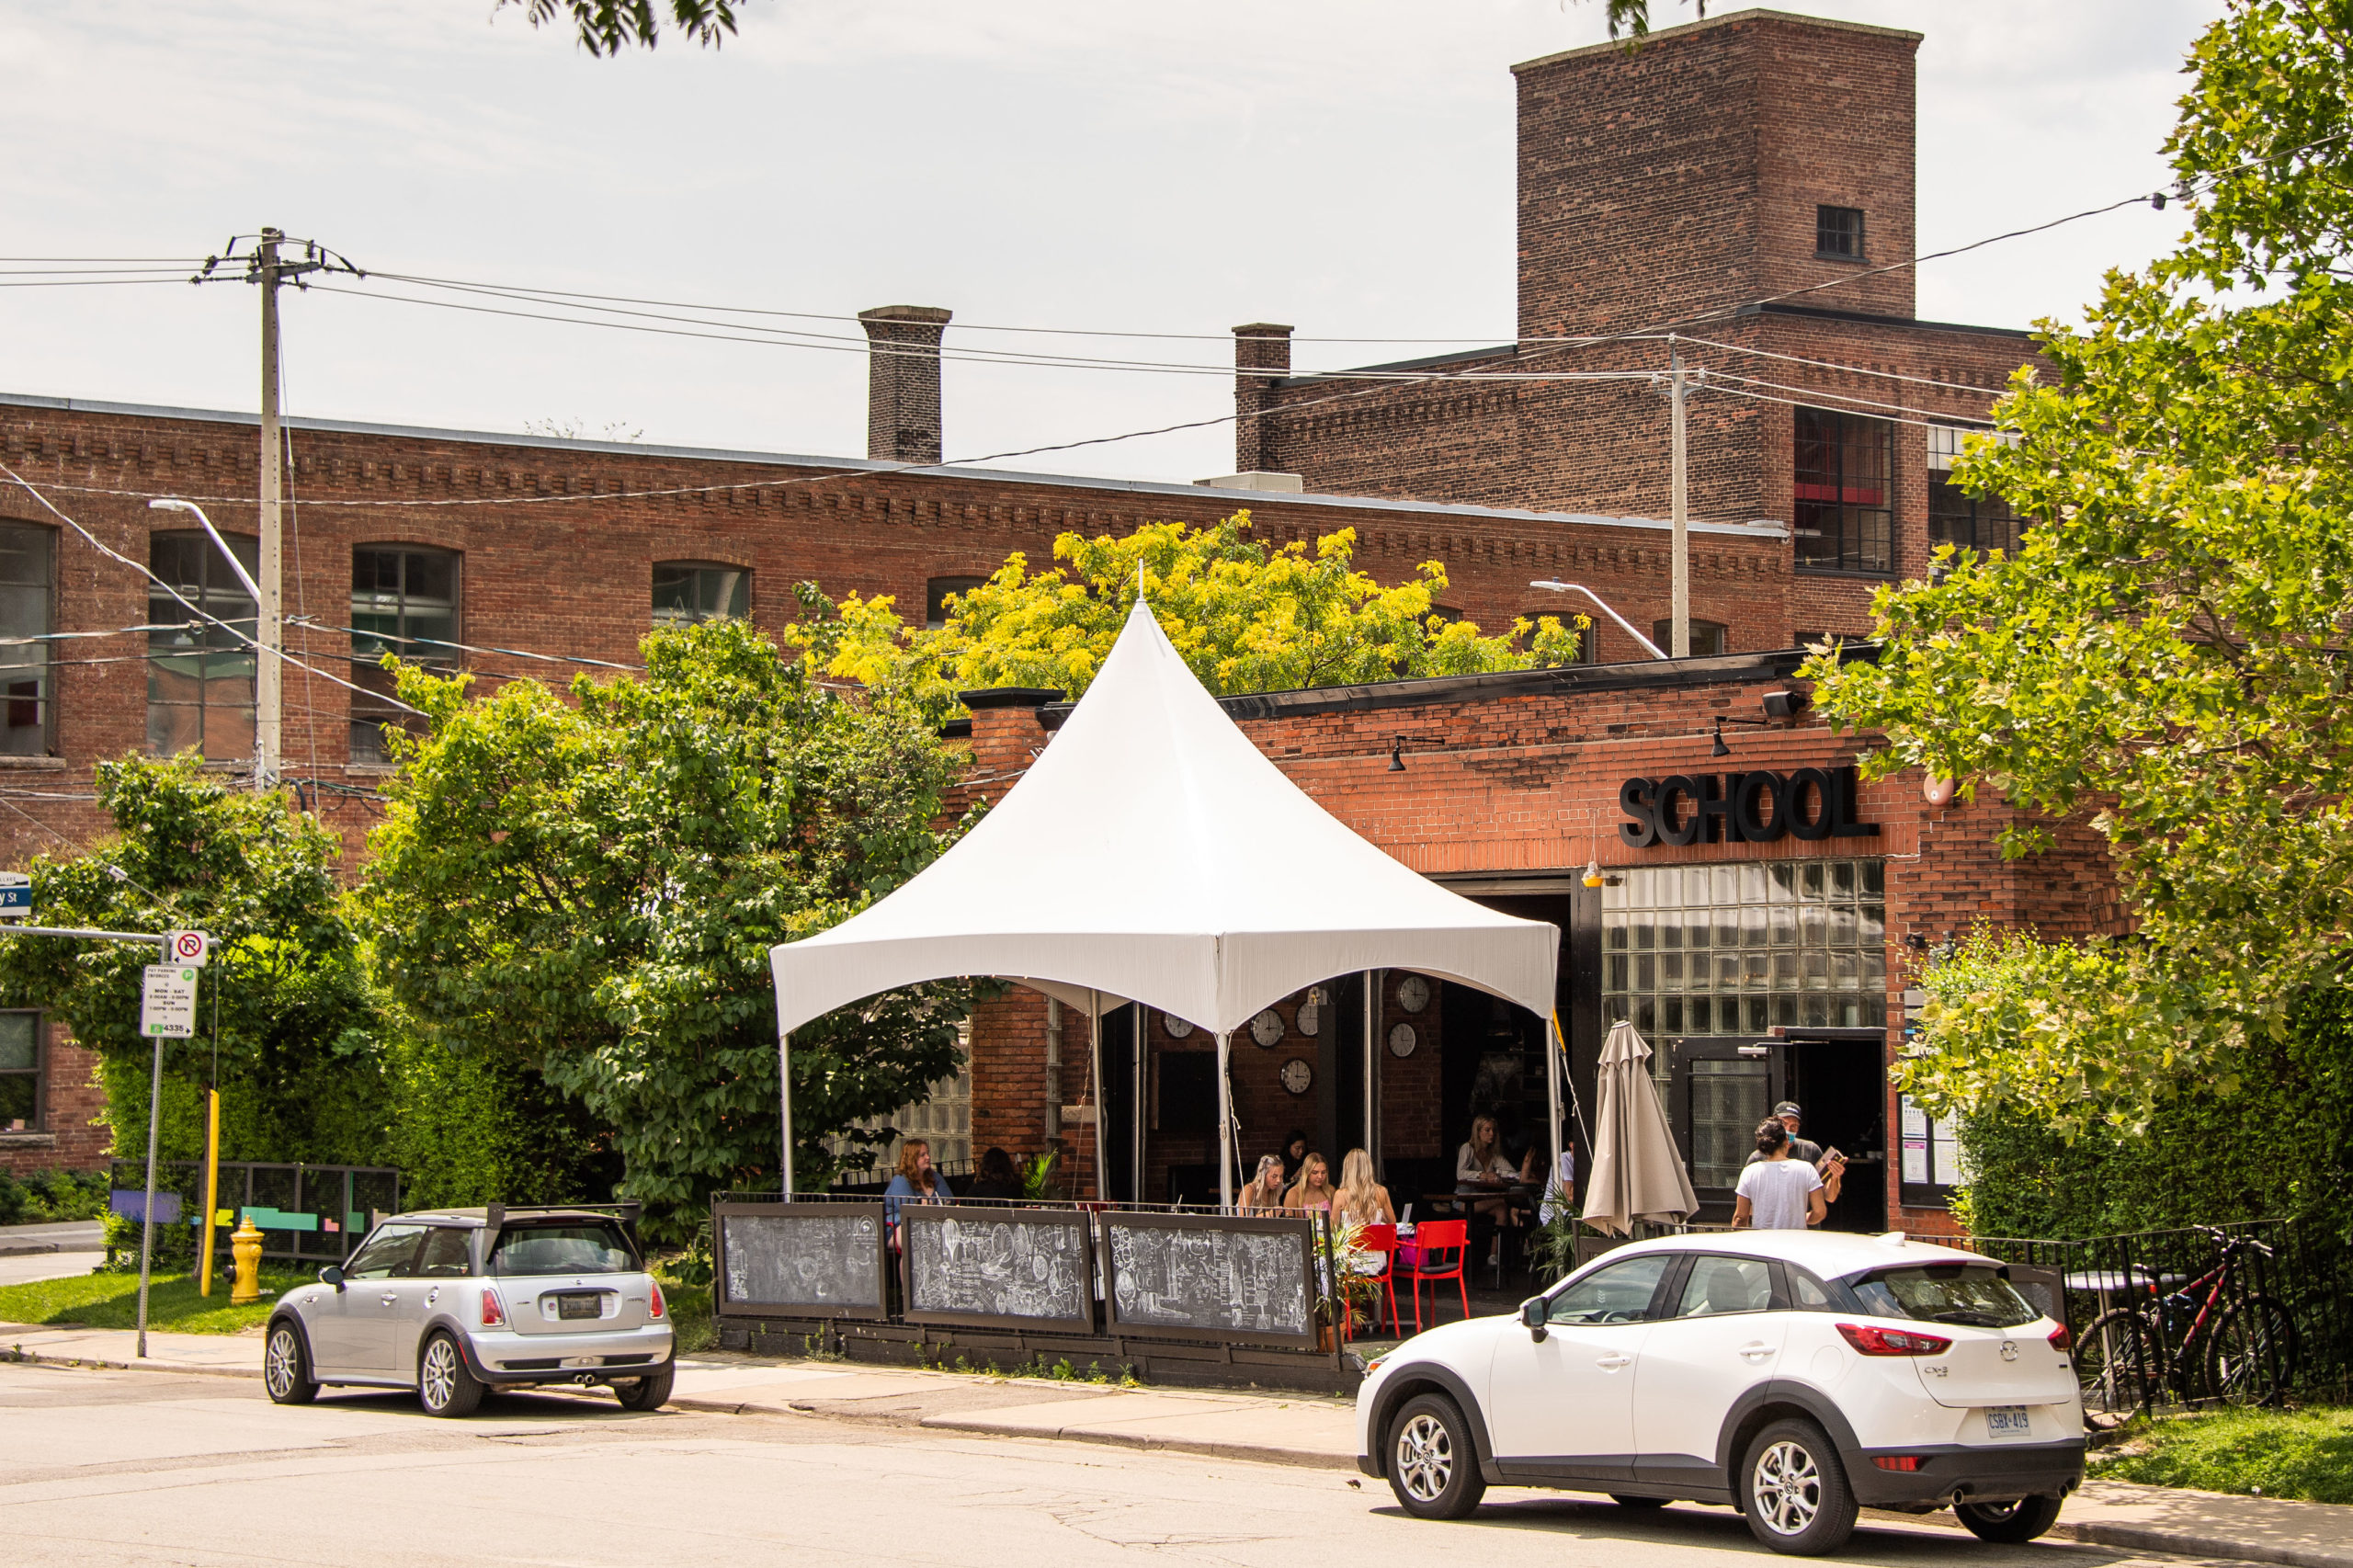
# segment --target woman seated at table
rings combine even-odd
[[[1284,1206],[1284,1165],[1280,1154],[1269,1153],[1260,1157],[1256,1174],[1237,1196],[1236,1211],[1242,1213],[1279,1211]]]
[[[954,1197],[944,1178],[933,1166],[928,1142],[920,1138],[904,1141],[899,1155],[898,1171],[885,1189],[886,1220],[894,1226],[898,1221],[901,1205],[905,1202],[947,1203]]]
[[[1519,1172],[1501,1151],[1497,1124],[1493,1117],[1483,1114],[1472,1118],[1470,1139],[1459,1147],[1455,1185],[1459,1192],[1505,1188],[1518,1178]],[[1472,1204],[1472,1211],[1505,1226],[1518,1223],[1512,1205],[1504,1197],[1479,1198]]]
[[[1293,1211],[1330,1210],[1336,1190],[1330,1185],[1327,1163],[1322,1154],[1311,1152],[1305,1155],[1298,1182],[1290,1188],[1283,1200],[1283,1207]]]
[[[1377,1182],[1368,1151],[1360,1148],[1349,1151],[1343,1158],[1341,1184],[1333,1201],[1332,1213],[1336,1225],[1395,1224],[1396,1217],[1387,1188]]]

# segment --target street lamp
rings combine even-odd
[[[1597,607],[1631,637],[1646,652],[1654,658],[1664,659],[1669,656],[1592,590],[1583,585],[1553,580],[1539,580],[1530,582],[1530,587],[1556,592],[1581,594]]]

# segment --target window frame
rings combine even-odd
[[[1605,1328],[1653,1324],[1663,1321],[1663,1308],[1681,1278],[1686,1254],[1679,1252],[1656,1252],[1619,1257],[1614,1250],[1554,1285],[1544,1296],[1548,1322],[1560,1321],[1564,1327]],[[1654,1262],[1658,1262],[1661,1269],[1643,1315],[1615,1323],[1575,1323],[1552,1318],[1552,1309],[1574,1290],[1578,1289],[1610,1268]]]
[[[685,571],[698,574],[693,596],[695,606],[683,611],[654,605],[650,623],[658,628],[686,628],[719,619],[751,619],[755,602],[754,583],[756,568],[735,562],[704,558],[679,558],[654,561],[649,572],[650,595],[658,585],[658,575],[665,570]],[[725,608],[707,611],[701,608],[699,574],[709,572],[737,574],[742,600],[742,610]]]
[[[1712,634],[1716,645],[1712,653],[1695,652],[1688,656],[1696,657],[1720,656],[1731,651],[1728,624],[1699,619],[1693,619],[1688,622],[1696,650],[1703,631]],[[1671,651],[1673,620],[1671,617],[1654,619],[1652,639],[1660,648]]]
[[[1858,263],[1868,262],[1868,230],[1866,210],[1861,208],[1818,202],[1816,209],[1814,259]],[[1835,233],[1842,236],[1851,235],[1852,249],[1832,248],[1824,244],[1825,238]],[[1843,221],[1851,218],[1850,227]]]
[[[950,595],[963,595],[991,580],[988,576],[949,574],[930,577],[926,580],[926,630],[936,631],[944,629],[948,619],[944,599]]]
[[[40,540],[44,563],[38,582],[0,583],[0,588],[26,587],[39,590],[39,627],[20,634],[39,640],[8,651],[30,656],[0,666],[0,672],[30,672],[35,685],[37,749],[29,752],[6,751],[6,736],[16,725],[0,731],[0,750],[14,756],[56,756],[56,669],[53,636],[56,631],[58,536],[56,528],[16,517],[0,518],[0,534],[12,529]],[[6,698],[12,707],[16,699]]]
[[[0,1016],[28,1016],[32,1021],[32,1065],[28,1068],[0,1068],[0,1077],[28,1077],[32,1085],[30,1113],[20,1129],[0,1126],[0,1136],[42,1133],[47,1131],[47,1073],[48,1063],[46,1018],[42,1010],[34,1008],[0,1008]]]
[[[390,705],[392,693],[374,689],[369,683],[384,676],[376,661],[387,648],[407,661],[441,674],[454,672],[462,664],[459,648],[437,650],[415,642],[411,634],[410,557],[445,557],[450,567],[447,642],[456,643],[463,639],[465,551],[449,547],[397,540],[355,542],[350,549],[355,574],[361,554],[391,554],[400,557],[399,585],[392,594],[395,630],[389,633],[356,630],[361,614],[385,614],[381,605],[361,609],[359,587],[351,589],[353,685],[369,689],[347,693],[347,759],[351,765],[369,767],[391,766],[391,757],[382,749],[381,730],[388,726],[408,729],[411,716]],[[358,649],[362,637],[377,644],[376,654],[363,657]],[[382,590],[369,589],[370,598],[383,598]],[[363,750],[362,731],[371,736]]]
[[[1893,422],[1848,412],[1802,406],[1791,411],[1791,541],[1794,571],[1811,575],[1838,575],[1884,580],[1894,577],[1898,562],[1896,540],[1897,448]],[[1853,433],[1875,434],[1883,471],[1876,476],[1848,472],[1849,454],[1864,447]],[[1836,453],[1836,468],[1808,467],[1800,460],[1809,447],[1817,454]],[[1877,541],[1883,553],[1878,565],[1868,562],[1871,516],[1881,519]],[[1862,483],[1876,477],[1881,500],[1875,506],[1847,498],[1866,492]],[[1808,540],[1826,539],[1835,542],[1826,557],[1817,544],[1810,556]],[[1832,491],[1832,498],[1802,494],[1806,488]],[[1824,528],[1825,517],[1834,526]]]
[[[153,730],[157,707],[197,711],[197,752],[208,762],[249,761],[258,750],[257,653],[252,647],[199,641],[190,649],[174,650],[157,640],[184,632],[148,632],[145,755],[168,756],[156,747]],[[165,575],[156,568],[156,548],[166,541],[195,546],[203,567],[197,584],[171,583],[169,592],[153,581],[148,588],[150,623],[162,624],[159,614],[174,623],[186,619],[190,612],[173,594],[188,598],[188,588],[194,587],[193,602],[203,614],[232,627],[245,622],[251,634],[258,629],[258,606],[231,571],[219,545],[204,529],[157,528],[148,534],[148,567],[159,580]],[[187,658],[192,653],[200,658],[200,673],[195,683],[196,700],[158,703],[155,692],[156,665],[170,658]],[[212,711],[233,712],[241,707],[249,716],[255,741],[245,752],[222,756],[207,748]],[[210,697],[216,679],[209,674],[213,659],[226,656],[248,661],[247,702],[214,704]],[[240,543],[253,546],[254,561],[237,560],[251,572],[258,572],[259,542],[257,535],[222,533],[233,553]],[[208,625],[196,633],[199,639],[233,635],[219,626]],[[247,607],[243,614],[221,613],[238,605]],[[225,585],[215,582],[215,573],[225,578]]]
[[[1662,1323],[1693,1322],[1790,1310],[1790,1295],[1773,1259],[1754,1254],[1698,1252],[1684,1255],[1683,1266],[1672,1284],[1672,1293],[1665,1313],[1655,1321]],[[1693,1312],[1683,1310],[1688,1304],[1688,1294],[1701,1267],[1715,1262],[1754,1266],[1762,1271],[1768,1290],[1765,1306],[1745,1308],[1738,1312]]]

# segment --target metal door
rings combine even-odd
[[[1733,1188],[1755,1144],[1755,1130],[1787,1092],[1786,1047],[1770,1039],[1702,1038],[1672,1040],[1672,1103],[1677,1138],[1698,1199],[1703,1205],[1730,1207],[1734,1199]]]

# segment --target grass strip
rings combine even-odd
[[[101,1272],[0,1287],[0,1322],[46,1325],[76,1324],[106,1329],[131,1329],[137,1326],[138,1278],[136,1273]],[[251,1305],[232,1306],[229,1301],[231,1280],[216,1275],[210,1298],[199,1296],[194,1276],[160,1274],[151,1278],[148,1324],[151,1329],[192,1333],[232,1334],[264,1324],[278,1293],[313,1281],[313,1275],[266,1272],[259,1281],[267,1294]]]
[[[2135,1429],[2122,1444],[2090,1454],[2086,1470],[2095,1478],[2290,1500],[2353,1505],[2353,1407],[2315,1406],[2300,1409],[2222,1411],[2160,1419]]]

